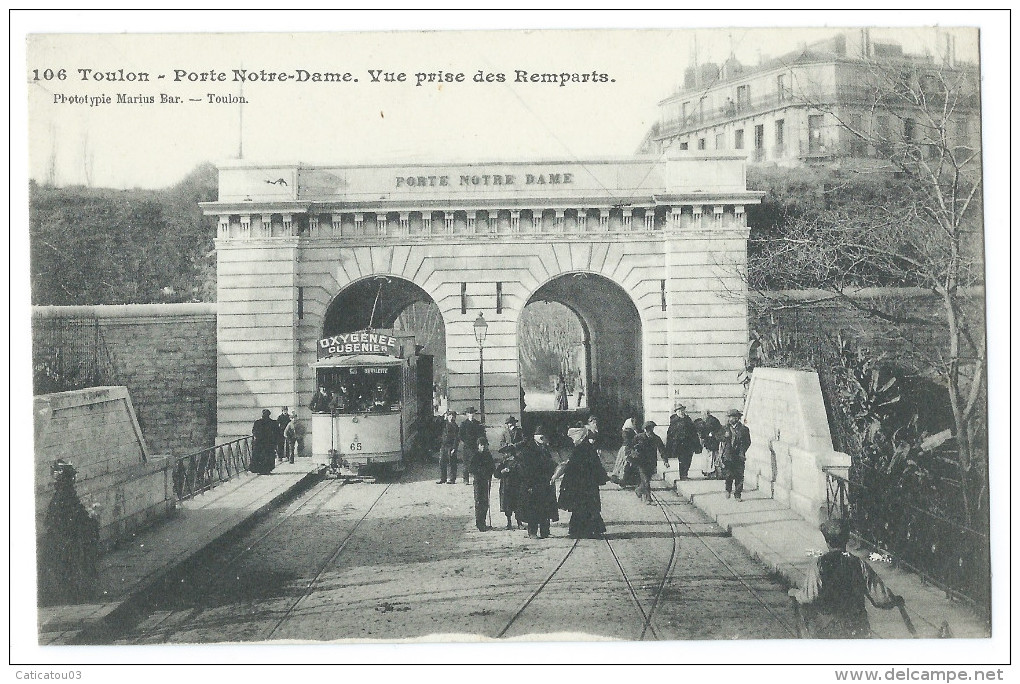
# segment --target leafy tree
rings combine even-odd
[[[583,339],[583,332],[577,317],[561,304],[553,303],[534,302],[525,307],[521,317],[519,341],[519,348],[522,378],[527,386],[550,392],[549,377],[562,373],[568,384],[568,391],[574,391],[571,384],[580,367],[577,350]]]
[[[977,84],[975,70],[915,60],[871,64],[863,80],[854,85],[855,108],[805,96],[806,103],[827,114],[854,149],[868,152],[872,158],[837,172],[810,171],[807,180],[818,190],[793,201],[788,194],[777,193],[752,220],[760,221],[749,248],[747,283],[767,306],[779,308],[833,302],[863,311],[901,329],[906,339],[919,319],[882,309],[857,295],[860,288],[870,286],[914,286],[932,293],[942,305],[936,319],[942,331],[939,343],[922,350],[925,368],[945,389],[949,397],[964,510],[968,518],[975,509],[974,492],[982,490],[987,476],[987,449],[985,443],[985,352],[983,307],[972,291],[983,284],[981,180],[979,137],[970,134],[976,120]],[[812,300],[792,301],[774,290],[787,288],[816,288],[821,294]],[[782,172],[772,183],[783,191],[791,189]]]

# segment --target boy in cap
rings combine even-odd
[[[464,456],[465,464],[465,481],[469,472],[475,476],[473,495],[474,503],[476,529],[483,531],[488,531],[487,518],[490,508],[490,497],[491,479],[495,469],[495,464],[486,438],[484,435],[476,439],[471,449],[466,441]]]
[[[891,592],[867,562],[847,552],[846,547],[850,531],[847,521],[838,519],[824,521],[819,528],[829,548],[809,569],[802,588],[789,590],[789,594],[802,606],[807,608],[811,618],[808,623],[810,637],[819,638],[868,638],[871,632],[865,602],[866,597],[876,608],[889,609],[903,605],[903,598]]]
[[[654,431],[656,423],[648,420],[644,425],[644,431],[636,436],[633,444],[634,462],[639,474],[640,482],[634,492],[639,499],[644,499],[646,504],[650,506],[653,502],[650,489],[650,478],[656,473],[657,455],[661,455],[665,466],[668,468],[669,464],[666,448],[661,439]]]
[[[749,429],[740,422],[742,412],[736,409],[730,409],[727,413],[727,425],[723,428],[720,440],[721,456],[725,474],[725,485],[726,497],[730,498],[731,492],[737,501],[741,501],[746,459],[746,453],[751,444]]]

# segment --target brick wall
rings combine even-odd
[[[152,453],[177,455],[214,445],[216,433],[216,304],[167,304],[162,305],[85,306],[67,307],[34,307],[33,323],[46,319],[95,317],[99,322],[102,341],[108,351],[113,383],[126,386],[132,399],[139,424]],[[38,349],[41,340],[35,335],[34,343]]]

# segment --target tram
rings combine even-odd
[[[425,440],[432,423],[433,356],[421,353],[412,336],[385,330],[368,329],[320,339],[317,344],[319,360],[312,364],[316,374],[316,390],[311,404],[312,454],[326,464],[334,475],[391,473],[403,470],[407,461],[425,448]]]

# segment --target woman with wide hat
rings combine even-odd
[[[568,535],[572,538],[599,538],[607,530],[601,514],[600,486],[608,482],[608,476],[600,460],[598,450],[598,420],[592,415],[585,426],[568,430],[568,435],[574,444],[570,457],[556,469],[550,483],[562,478],[559,497],[559,507],[572,512],[568,527]]]

